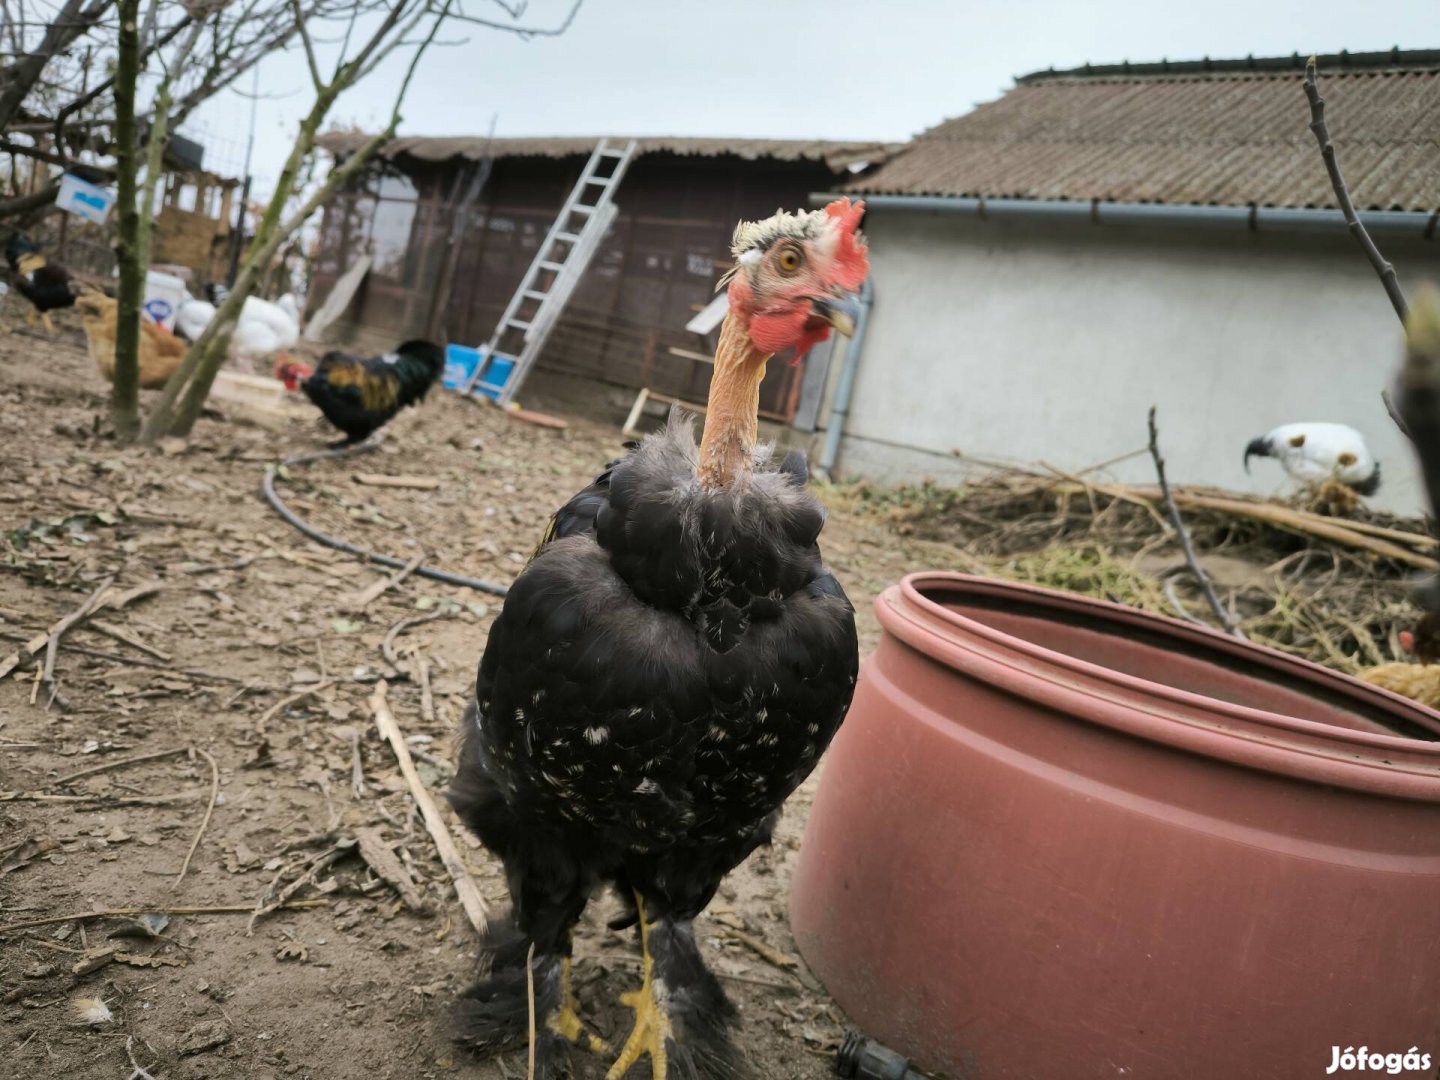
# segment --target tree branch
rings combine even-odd
[[[1227,632],[1243,640],[1247,637],[1235,624],[1229,613],[1221,603],[1210,579],[1197,560],[1189,535],[1167,482],[1164,461],[1159,448],[1156,420],[1156,407],[1152,405],[1148,413],[1149,450],[1155,466],[1162,495],[1170,521],[1177,534],[1187,565],[1198,582],[1215,616]]]
[[[306,24],[306,17],[301,7],[300,0],[290,0],[294,13],[296,26],[301,40],[312,82],[317,92],[324,90],[326,85],[320,73],[313,42]]]
[[[1335,194],[1349,231],[1359,244],[1379,277],[1397,315],[1403,323],[1408,313],[1408,306],[1393,265],[1384,258],[1358,217],[1351,197],[1339,167],[1334,145],[1330,137],[1324,111],[1325,103],[1318,90],[1316,57],[1312,55],[1307,62],[1304,87],[1310,105],[1312,120],[1310,127],[1318,143]]]
[[[456,12],[452,17],[457,21],[513,33],[525,40],[535,37],[562,35],[567,31],[577,15],[584,0],[576,0],[562,22],[554,28],[526,27],[496,21],[470,15],[462,11]],[[496,0],[500,7],[516,18],[523,14],[524,6],[518,5],[512,8]]]

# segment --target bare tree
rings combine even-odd
[[[120,285],[117,300],[116,352],[111,403],[112,421],[117,435],[123,442],[132,439],[139,431],[138,391],[139,387],[138,344],[142,284],[139,227],[136,199],[136,141],[135,98],[139,69],[139,0],[119,0],[118,62],[115,82],[117,191],[119,215],[117,252],[120,269]]]
[[[316,96],[287,159],[229,296],[191,349],[153,407],[142,432],[142,441],[153,442],[164,436],[187,436],[201,411],[228,352],[229,341],[245,301],[282,245],[321,205],[358,175],[376,151],[393,137],[399,125],[404,99],[421,59],[446,21],[452,18],[529,37],[559,34],[571,24],[582,0],[575,0],[562,24],[554,28],[539,28],[472,17],[462,9],[463,0],[388,0],[374,10],[385,14],[353,56],[343,50],[329,76],[323,74],[309,20],[305,16],[300,0],[292,0],[296,26]],[[414,50],[396,97],[388,125],[335,168],[295,211],[285,216],[292,197],[298,198],[301,173],[314,150],[316,138],[337,99],[352,86],[372,73],[387,57],[405,46]],[[356,23],[353,12],[344,34],[347,45]],[[524,8],[499,6],[518,19]]]
[[[93,0],[87,5],[85,0],[68,0],[52,22],[47,25],[39,43],[32,49],[14,48],[18,59],[0,71],[0,131],[8,130],[10,123],[52,59],[77,39],[93,29],[112,6],[111,0]]]

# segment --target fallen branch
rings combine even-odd
[[[1188,533],[1167,482],[1163,458],[1158,445],[1158,435],[1156,421],[1156,407],[1152,405],[1148,414],[1149,450],[1155,466],[1161,493],[1171,522],[1178,536],[1186,562],[1199,584],[1215,616],[1227,632],[1243,640],[1247,636],[1239,628],[1221,602],[1208,575],[1198,562]]]
[[[212,781],[210,796],[207,807],[196,834],[182,864],[182,868],[176,878],[175,886],[178,888],[188,871],[192,859],[210,822],[217,799],[219,787],[219,773],[218,766],[213,756],[205,750],[196,746],[195,751],[206,759],[211,769]]]
[[[249,914],[255,909],[250,905],[222,905],[218,906],[184,907],[136,907],[99,910],[49,917],[0,926],[0,935],[35,927],[89,919],[106,918],[134,917],[147,914],[185,915],[232,914]],[[296,909],[328,906],[330,900],[321,898],[287,902],[281,906],[288,909]]]
[[[476,931],[483,934],[487,923],[487,904],[465,867],[461,856],[433,798],[419,777],[403,735],[388,704],[386,681],[378,681],[368,703],[374,713],[377,729],[390,744],[413,797],[417,803],[443,863],[450,876],[461,904]]]
[[[58,643],[59,637],[96,610],[98,603],[113,583],[114,577],[108,575],[81,606],[55,623],[47,630],[33,637],[18,651],[0,662],[0,679],[6,677],[25,661],[36,658],[44,651],[46,658],[42,681],[49,685],[53,671],[52,643]]]
[[[413,573],[424,562],[425,554],[423,550],[401,569],[394,574],[382,577],[354,594],[344,602],[344,606],[358,610],[363,609],[388,590],[400,584]]]

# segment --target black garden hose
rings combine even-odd
[[[365,549],[319,530],[291,510],[280,497],[275,488],[275,479],[279,469],[310,463],[314,461],[370,452],[380,446],[381,438],[378,434],[365,442],[336,449],[292,456],[283,460],[279,466],[267,465],[261,488],[262,496],[283,520],[311,539],[323,545],[390,568],[401,569],[409,565],[406,560]],[[451,572],[437,567],[419,566],[412,572],[420,576],[444,583],[468,588],[502,597],[508,593],[508,586]]]

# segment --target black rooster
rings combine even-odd
[[[811,772],[848,709],[859,664],[853,610],[816,546],[825,511],[807,491],[804,455],[792,452],[777,469],[766,450],[756,449],[758,390],[769,355],[792,346],[801,354],[835,327],[853,326],[853,291],[868,272],[866,250],[855,229],[863,207],[842,200],[819,212],[782,215],[737,229],[729,314],[722,330],[701,444],[680,417],[632,449],[555,515],[541,547],[513,585],[489,634],[465,728],[451,800],[466,823],[505,864],[513,911],[487,934],[485,974],[462,1000],[462,1040],[492,1050],[524,1039],[527,1031],[527,956],[533,954],[539,1076],[562,1075],[570,1042],[600,1052],[606,1045],[582,1022],[568,976],[571,932],[596,887],[613,883],[638,923],[643,956],[643,985],[622,999],[636,1011],[635,1027],[606,1076],[616,1080],[647,1053],[654,1080],[731,1077],[739,1067],[726,1031],[736,1012],[700,956],[691,922],[708,905],[724,875],[769,839],[782,802]]]
[[[410,340],[399,346],[395,352],[378,357],[363,358],[337,351],[327,352],[313,371],[300,364],[283,361],[276,366],[276,375],[292,389],[297,385],[318,408],[330,423],[347,435],[340,445],[349,445],[363,440],[394,417],[404,407],[421,401],[444,369],[444,351],[440,346],[424,340]]]
[[[55,330],[49,311],[73,306],[80,290],[69,271],[60,263],[51,261],[41,254],[37,245],[22,234],[15,233],[6,245],[5,256],[16,282],[16,288],[32,305],[26,312],[26,324],[34,326],[38,312],[48,332],[54,334]]]

